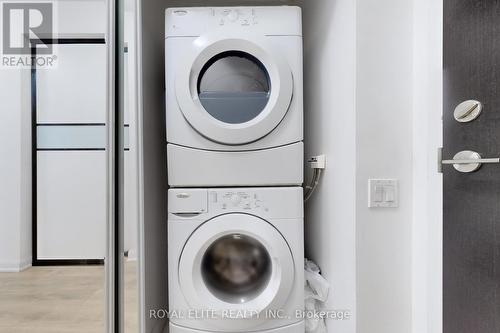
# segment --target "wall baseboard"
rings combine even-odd
[[[32,266],[32,259],[33,258],[29,257],[20,262],[0,262],[0,273],[5,273],[10,272],[14,273],[16,272],[20,272]]]

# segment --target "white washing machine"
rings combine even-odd
[[[170,333],[254,332],[285,333],[304,333],[304,321],[299,314],[304,309],[304,275],[303,208],[302,187],[285,187],[279,188],[171,189],[168,194],[169,204],[169,216],[168,225]]]
[[[301,8],[280,5],[279,7],[231,7],[171,8],[166,11],[166,122],[167,129],[169,186],[176,187],[300,185],[303,181],[303,93]]]

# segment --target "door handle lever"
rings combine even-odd
[[[475,164],[473,163],[487,164],[500,163],[500,158],[482,158],[480,159],[462,159],[442,160],[442,164]]]
[[[440,148],[438,152],[438,172],[442,172],[442,165],[453,165],[456,170],[463,173],[468,173],[473,172],[479,169],[482,164],[495,164],[500,163],[500,158],[482,158],[480,154],[476,152],[472,151],[465,150],[458,153],[452,159],[442,160],[442,148]]]

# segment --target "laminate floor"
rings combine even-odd
[[[33,267],[19,273],[0,273],[0,333],[103,333],[105,313],[104,266],[51,266],[49,267]],[[138,315],[136,266],[136,262],[126,262],[125,267],[125,323],[126,333],[138,333],[137,319]]]

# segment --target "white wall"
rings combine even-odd
[[[31,265],[31,137],[30,82],[29,70],[13,69],[0,69],[0,97],[2,101],[0,112],[0,151],[2,158],[0,164],[0,271],[17,271]],[[106,33],[106,13],[105,0],[61,0],[56,2],[55,9],[56,15],[55,19],[56,29],[55,33],[62,34],[93,33]]]
[[[356,187],[357,191],[356,209],[357,241],[357,321],[359,333],[411,332],[411,287],[411,248],[413,172],[412,147],[413,142],[412,131],[413,45],[413,2],[397,0],[358,0],[357,5],[357,129]],[[367,183],[369,178],[394,178],[399,180],[400,208],[367,208],[368,196]]]
[[[420,0],[414,2],[414,20],[415,34],[413,51],[414,57],[413,121],[414,135],[413,145],[414,161],[414,185],[413,260],[413,332],[442,333],[442,175],[436,172],[437,166],[436,158],[437,154],[437,147],[442,147],[442,106],[443,82],[442,78],[443,12],[443,0]]]
[[[22,145],[22,117],[22,72],[17,70],[6,70],[1,73],[0,88],[0,98],[2,102],[0,117],[0,153],[2,157],[0,164],[0,237],[0,271],[17,271],[32,263],[29,256],[30,248],[24,248],[21,243],[21,231],[24,227],[25,223],[23,215],[23,198],[29,199],[23,191],[22,180],[23,174],[21,149]]]
[[[355,237],[356,221],[356,176],[355,172],[356,150],[356,2],[351,0],[304,1],[304,38],[305,62],[304,66],[305,82],[305,138],[306,156],[323,153],[327,154],[327,168],[317,191],[306,205],[306,255],[318,263],[332,287],[326,310],[350,310],[355,315],[350,321],[328,321],[329,332],[356,333],[356,241]]]
[[[307,255],[318,262],[333,288],[326,309],[351,308],[355,313],[354,321],[346,323],[328,322],[328,332],[352,332],[365,333],[440,332],[440,258],[441,179],[436,170],[435,152],[441,141],[441,1],[381,0],[335,1],[304,2],[305,24],[306,156],[321,153],[328,154],[328,165],[320,187],[306,207]],[[369,178],[397,178],[400,182],[400,207],[395,209],[368,209],[367,184]]]
[[[20,270],[30,266],[32,261],[32,196],[31,167],[32,163],[31,140],[31,133],[32,129],[31,118],[31,99],[23,97],[31,95],[31,73],[26,70],[20,72],[20,96],[22,96],[20,103],[22,112],[20,114],[20,141],[21,147],[20,154],[21,158],[20,163],[21,167],[20,172],[21,179],[20,196],[20,221],[19,225],[20,239]]]

